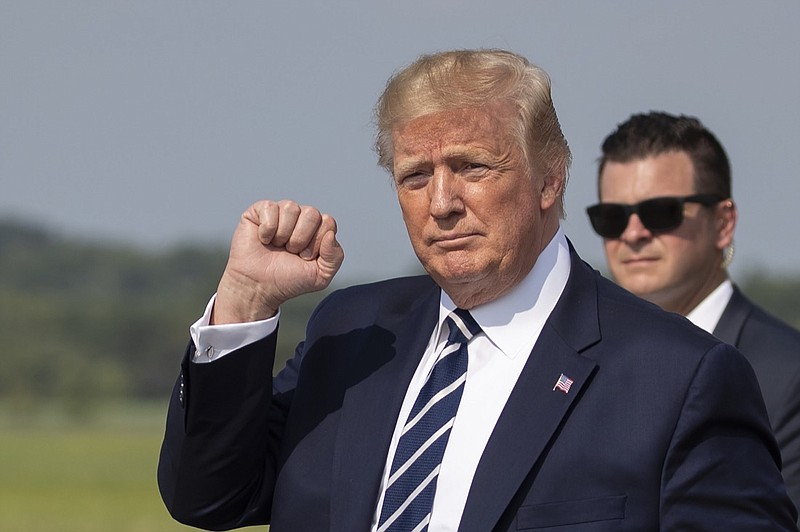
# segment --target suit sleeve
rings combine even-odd
[[[662,478],[661,531],[699,530],[756,531],[796,530],[796,511],[788,498],[780,473],[780,454],[769,426],[766,412],[754,373],[744,358],[733,347],[717,343],[702,359],[689,386],[665,461]]]
[[[194,348],[191,342],[181,365],[181,373],[170,400],[165,434],[158,467],[158,481],[162,497],[171,515],[180,522],[205,529],[218,530],[268,523],[276,474],[276,460],[288,407],[288,394],[273,394],[272,376],[276,339],[276,333],[213,362],[205,364],[191,364],[189,360]]]

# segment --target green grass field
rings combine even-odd
[[[10,420],[8,414],[0,415],[0,531],[25,532],[161,532],[196,530],[173,521],[161,502],[156,482],[156,469],[164,419],[164,405],[136,406],[129,405],[105,410],[80,423],[68,421],[58,415],[40,414],[31,420],[22,420],[17,416]],[[267,531],[267,526],[248,529]]]

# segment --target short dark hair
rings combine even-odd
[[[685,152],[692,162],[694,170],[694,182],[697,193],[716,194],[726,198],[731,197],[731,174],[729,161],[724,149],[719,141],[697,118],[683,115],[677,116],[662,112],[652,111],[646,114],[634,114],[626,121],[618,125],[616,130],[605,139],[602,145],[602,155],[599,160],[598,177],[598,186],[605,164],[609,162],[625,163],[670,152]]]

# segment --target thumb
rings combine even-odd
[[[344,260],[344,253],[343,249],[336,238],[335,231],[331,230],[326,233],[323,237],[320,245],[319,256],[317,260],[318,266],[323,275],[330,280],[336,274]]]

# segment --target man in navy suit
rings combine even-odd
[[[667,310],[687,316],[693,323],[739,349],[753,366],[761,388],[771,424],[782,454],[783,474],[789,494],[796,505],[800,503],[800,333],[752,303],[729,279],[727,267],[733,257],[733,241],[738,211],[731,195],[731,173],[728,158],[719,140],[697,118],[658,112],[632,115],[604,140],[599,167],[599,188],[600,204],[589,208],[591,222],[603,238],[610,273],[621,286]]]
[[[259,201],[245,212],[233,237],[228,264],[204,316],[191,327],[192,337],[170,407],[159,467],[159,487],[174,518],[197,527],[221,529],[268,523],[271,531],[357,531],[660,530],[796,530],[794,512],[779,472],[779,455],[752,370],[740,353],[685,321],[620,289],[580,260],[559,226],[570,154],[553,108],[548,75],[517,54],[493,50],[446,52],[422,57],[392,77],[377,106],[379,163],[391,172],[411,243],[428,275],[396,279],[335,291],[315,309],[295,356],[273,380],[271,375],[280,305],[294,296],[327,287],[343,260],[332,217],[290,201]]]

